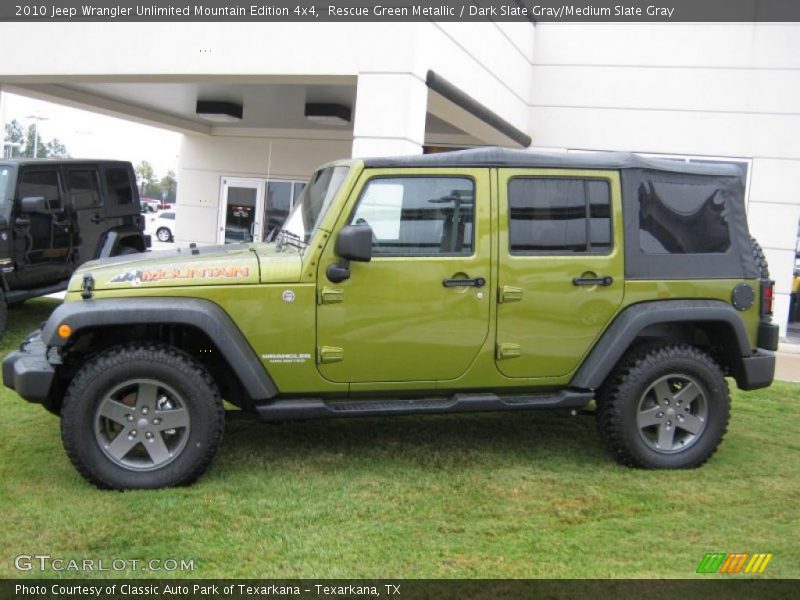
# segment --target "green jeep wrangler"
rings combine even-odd
[[[576,411],[595,401],[599,433],[613,456],[624,465],[647,468],[694,468],[715,452],[728,425],[730,404],[726,375],[745,391],[771,385],[779,330],[771,321],[773,287],[761,253],[748,234],[740,170],[731,165],[693,164],[614,153],[546,154],[494,148],[422,156],[339,161],[316,170],[282,229],[272,242],[177,250],[89,262],[71,278],[65,303],[3,363],[3,380],[23,397],[61,415],[62,438],[68,456],[83,476],[102,488],[152,488],[191,483],[205,471],[222,441],[225,416],[223,400],[267,422],[319,418],[555,408]]]

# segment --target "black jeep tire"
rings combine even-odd
[[[200,477],[212,462],[222,440],[224,427],[224,410],[217,387],[206,369],[186,353],[170,346],[152,343],[135,343],[111,348],[87,362],[74,377],[65,396],[61,413],[61,434],[66,453],[79,472],[99,488],[128,489],[157,488],[190,484]]]
[[[611,455],[622,465],[641,468],[686,469],[699,467],[713,455],[726,432],[730,413],[730,399],[727,383],[719,366],[707,353],[687,344],[667,344],[642,348],[627,353],[597,393],[597,423],[600,436]]]
[[[757,240],[751,236],[750,241],[753,255],[756,261],[760,279],[769,279],[770,277],[768,262],[762,248]]]
[[[4,292],[0,288],[0,338],[2,338],[5,332],[7,324],[7,318],[8,308]]]

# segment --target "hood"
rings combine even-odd
[[[81,266],[72,277],[68,289],[71,293],[80,291],[84,275],[92,274],[95,290],[106,290],[138,288],[255,284],[261,282],[290,282],[300,280],[301,258],[296,254],[278,254],[268,248],[261,249],[252,244],[235,244],[235,245],[189,248],[135,254],[90,261]]]

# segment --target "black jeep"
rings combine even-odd
[[[69,278],[77,267],[90,259],[145,251],[151,241],[143,233],[143,222],[134,171],[130,163],[117,161],[16,159],[0,161],[0,337],[5,329],[8,306],[20,305],[29,298],[60,291],[66,288]]]

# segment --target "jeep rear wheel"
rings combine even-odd
[[[708,354],[686,344],[672,344],[633,351],[625,356],[598,393],[598,428],[605,445],[619,463],[640,468],[694,468],[700,466],[712,456],[721,442],[729,420],[730,402],[727,384],[719,367]]]
[[[82,475],[99,487],[121,489],[154,488],[190,484],[206,470],[216,453],[223,435],[224,413],[218,390],[206,369],[188,355],[172,347],[158,344],[133,344],[113,348],[92,359],[77,373],[69,387],[63,403],[61,427],[62,439],[68,456]]]

